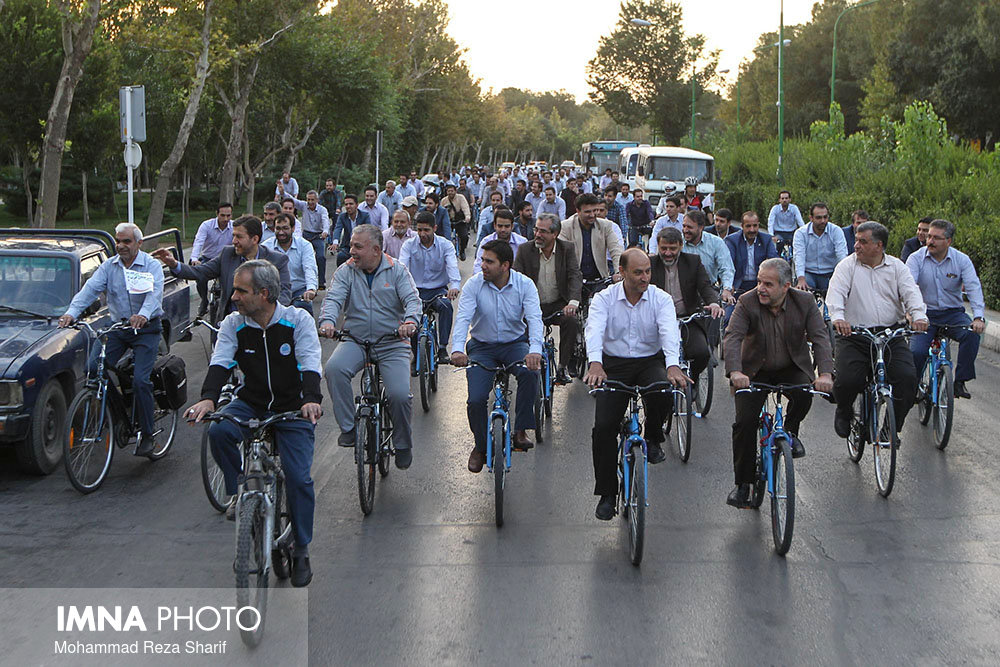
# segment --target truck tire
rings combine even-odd
[[[64,435],[66,412],[66,400],[59,382],[53,378],[44,385],[39,393],[32,411],[30,428],[26,438],[16,446],[16,454],[19,466],[26,473],[37,475],[46,475],[52,472],[59,463],[62,456],[62,440]]]

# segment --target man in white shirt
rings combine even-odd
[[[656,241],[659,231],[666,227],[672,227],[683,233],[683,215],[681,211],[680,200],[673,197],[665,199],[664,215],[656,220],[648,242],[648,250],[651,255],[656,251]]]
[[[218,204],[216,217],[202,222],[197,231],[190,255],[189,262],[191,266],[196,266],[215,258],[225,246],[232,244],[233,229],[232,224],[232,205],[227,202]],[[208,280],[199,279],[196,283],[196,288],[201,300],[198,312],[198,317],[207,314],[208,300]]]
[[[408,175],[404,173],[399,175],[399,182],[396,189],[402,197],[411,196],[417,196],[416,187],[408,182]]]
[[[650,284],[651,269],[650,258],[641,249],[633,248],[622,253],[620,267],[621,281],[598,293],[592,299],[585,334],[589,368],[583,380],[592,387],[600,387],[608,378],[630,385],[644,386],[656,382],[667,382],[683,388],[689,381],[679,367],[679,333],[672,296]],[[599,394],[596,402],[592,446],[595,475],[595,495],[601,496],[595,514],[598,519],[609,520],[613,517],[618,486],[617,471],[617,435],[629,401],[624,393],[607,392]],[[672,407],[672,395],[668,393],[651,393],[643,399],[645,410],[645,436],[650,463],[659,463],[666,458],[660,445],[664,439],[663,424]]]
[[[365,188],[364,195],[364,202],[358,205],[358,210],[367,213],[370,219],[370,223],[378,227],[382,231],[386,231],[389,227],[390,215],[385,206],[377,201],[377,191],[374,186],[370,185]]]
[[[867,339],[851,335],[851,326],[883,329],[893,327],[910,319],[912,328],[920,332],[927,331],[928,323],[924,301],[910,271],[900,260],[885,253],[889,230],[877,222],[865,222],[857,228],[855,238],[855,253],[842,260],[837,266],[829,283],[826,302],[833,325],[840,337],[836,342],[834,396],[836,400],[835,430],[839,437],[846,438],[850,432],[856,396],[864,389],[871,371],[874,348]],[[885,356],[888,380],[893,389],[894,409],[897,431],[901,431],[906,416],[914,402],[917,377],[912,354],[905,339],[897,338],[890,343]]]
[[[291,305],[306,310],[310,315],[314,314],[312,303],[316,295],[318,286],[318,271],[312,245],[300,236],[295,236],[293,232],[295,217],[281,212],[274,221],[274,236],[261,243],[262,246],[286,256],[288,260],[288,268],[292,294],[292,301]]]
[[[280,180],[281,182],[280,186],[276,186],[275,195],[276,202],[286,195],[297,199],[299,192],[299,186],[295,178],[291,177],[289,171],[284,171]]]
[[[502,208],[497,211],[493,224],[495,231],[483,238],[477,251],[473,273],[477,273],[481,271],[481,267],[484,247],[489,241],[496,240],[506,241],[510,246],[515,257],[518,247],[522,244],[527,242],[526,238],[518,234],[513,231],[513,213],[508,209]]]
[[[377,201],[383,205],[387,210],[390,216],[401,207],[404,196],[397,191],[395,181],[388,180],[383,191],[377,195]]]

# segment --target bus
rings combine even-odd
[[[585,169],[589,169],[592,175],[599,177],[603,175],[606,169],[619,170],[619,157],[622,150],[626,148],[638,147],[640,143],[633,141],[594,141],[583,143],[581,151],[581,163]]]
[[[649,146],[648,144],[641,144],[637,147],[633,147],[622,149],[620,153],[618,170],[620,175],[620,181],[629,185],[631,189],[635,189],[635,184],[638,161],[638,154],[640,149]]]
[[[636,178],[636,187],[644,190],[647,199],[655,207],[666,192],[682,192],[685,187],[685,180],[689,177],[694,177],[697,182],[697,190],[702,196],[714,194],[714,159],[712,155],[681,147],[656,146],[639,148]]]

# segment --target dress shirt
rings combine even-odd
[[[211,259],[217,256],[225,246],[232,244],[233,225],[231,219],[226,227],[220,230],[216,218],[212,218],[201,223],[198,228],[191,252],[189,257],[200,260],[201,256]]]
[[[590,178],[586,178],[580,182],[580,186],[581,192],[589,194],[593,192],[593,183]]]
[[[535,218],[541,213],[550,213],[558,216],[560,221],[565,220],[566,216],[566,201],[559,197],[557,197],[551,203],[546,200],[541,203],[539,207],[535,211]]]
[[[479,199],[481,195],[482,190],[485,185],[485,182],[481,180],[480,181],[472,180],[467,181],[467,187],[472,195],[477,199]],[[470,199],[470,205],[472,202]]]
[[[755,254],[754,243],[751,243],[744,235],[743,239],[746,247],[747,257],[744,275],[742,280],[747,281],[756,281],[757,275],[757,268],[755,265]],[[756,236],[754,240],[756,241]]]
[[[415,189],[418,200],[424,196],[426,190],[425,186],[422,181],[418,179],[419,180],[411,180],[410,182],[411,186]]]
[[[292,297],[296,298],[308,290],[318,290],[318,271],[314,248],[310,242],[302,238],[293,235],[288,250],[283,249],[275,236],[260,244],[270,250],[286,255],[288,259],[288,266]]]
[[[410,272],[418,289],[437,289],[445,286],[451,289],[458,289],[462,283],[454,244],[435,233],[432,245],[428,248],[423,245],[418,237],[403,243],[399,255],[399,260]]]
[[[534,283],[525,275],[512,270],[507,284],[501,289],[484,280],[482,273],[474,274],[466,283],[460,297],[451,342],[451,351],[465,353],[467,336],[470,332],[473,339],[487,344],[508,343],[523,337],[527,331],[530,353],[541,353],[543,325],[538,293]]]
[[[553,180],[547,182],[541,181],[542,190],[541,194],[544,196],[546,188],[550,186],[554,188],[557,197],[561,191],[561,188],[559,183]]]
[[[541,204],[547,200],[543,193],[536,196],[533,192],[528,192],[524,199],[532,205],[534,214],[536,217],[540,209]]]
[[[383,231],[389,229],[390,223],[388,210],[380,203],[376,201],[373,206],[369,207],[366,200],[358,205],[358,209],[368,213],[371,223]]]
[[[984,296],[980,280],[971,259],[964,253],[952,247],[940,262],[934,259],[926,247],[922,247],[907,258],[906,265],[918,286],[928,310],[940,310],[952,308],[964,308],[962,293],[963,284],[971,305],[974,317],[984,318],[985,308]]]
[[[926,308],[919,289],[910,271],[899,259],[885,254],[881,263],[873,268],[864,264],[853,253],[838,264],[830,280],[826,302],[832,320],[846,320],[851,326],[868,327],[887,326],[902,322],[907,314],[915,321],[926,319]]]
[[[539,271],[538,275],[537,286],[539,293],[540,302],[544,304],[553,303],[559,301],[560,297],[556,271],[556,253],[554,248],[553,251],[547,259],[544,252],[539,251]]]
[[[482,209],[479,218],[479,228],[481,229],[486,225],[492,226],[494,218],[493,207],[491,206],[487,206]]]
[[[482,239],[477,250],[476,257],[474,263],[474,273],[481,272],[482,255],[485,244],[493,240],[497,239],[497,233],[493,232]],[[509,241],[508,241],[512,249],[514,256],[516,256],[518,247],[522,244],[528,242],[525,237],[512,231]]]
[[[599,186],[602,191],[612,182],[612,178],[606,175],[602,175],[599,182]]]
[[[297,197],[299,190],[299,185],[294,177],[290,177],[287,182],[282,179],[282,186],[285,194],[293,197]],[[281,192],[276,185],[275,194],[277,195]]]
[[[626,206],[634,201],[634,195],[630,193],[624,197],[620,191],[616,196],[616,201],[624,206]]]
[[[396,184],[395,191],[400,193],[401,197],[412,196],[417,197],[418,195],[417,191],[415,186],[408,182],[406,185]]]
[[[615,200],[607,211],[607,218],[616,224],[620,231],[624,232],[628,225],[628,218],[625,207],[616,200]]]
[[[162,316],[163,279],[164,281],[163,267],[158,260],[140,250],[128,270],[151,275],[153,284],[152,291],[139,294],[129,294],[125,277],[125,268],[119,255],[109,258],[102,263],[72,300],[66,312],[75,319],[103,293],[106,295],[108,307],[112,320],[117,321],[129,318],[133,315],[143,315],[148,321]]]
[[[296,209],[302,213],[302,227],[304,232],[316,234],[325,233],[329,236],[331,223],[328,211],[326,207],[321,205],[317,202],[314,209],[310,209],[308,203],[290,196],[290,198]]]
[[[684,318],[688,313],[683,297],[683,292],[681,288],[677,261],[675,260],[671,265],[663,263],[665,279],[664,290],[672,297],[675,309],[675,314]]]
[[[627,358],[640,358],[653,356],[662,350],[667,367],[678,365],[680,337],[673,300],[667,293],[655,286],[649,285],[635,306],[626,299],[623,283],[619,282],[599,292],[593,297],[589,310],[585,333],[588,362],[603,362],[603,355]]]
[[[418,236],[414,230],[408,228],[403,236],[398,236],[392,228],[383,231],[383,251],[390,256],[398,259],[402,246],[407,240]]]
[[[789,204],[787,210],[782,208],[780,204],[775,204],[769,212],[768,221],[768,230],[772,235],[778,231],[785,232],[793,232],[805,224],[799,210],[795,204]]]
[[[402,205],[402,197],[396,188],[391,196],[384,189],[377,197],[377,202],[383,205],[387,209],[390,220],[392,216]]]
[[[659,232],[666,227],[672,227],[683,233],[683,217],[679,213],[674,221],[665,215],[657,219],[653,227],[648,243],[648,251],[651,255],[657,251],[657,237]]]
[[[712,279],[718,281],[723,289],[732,289],[735,278],[735,270],[731,255],[723,238],[703,232],[700,240],[696,245],[685,240],[682,251],[699,255],[707,272]]]
[[[793,238],[793,261],[796,277],[804,277],[806,272],[821,274],[831,274],[838,263],[848,255],[843,229],[828,222],[820,236],[814,232],[814,226],[811,222],[797,229]]]

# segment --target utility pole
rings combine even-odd
[[[692,85],[691,94],[691,123],[690,146],[693,150],[695,147],[695,133],[696,111],[696,87],[695,68],[693,63],[692,65],[692,76],[691,81]]]
[[[778,146],[778,179],[779,185],[784,185],[783,172],[783,153],[784,131],[784,100],[783,77],[784,58],[783,13],[783,0],[781,0],[780,5],[779,25],[778,48]]]

